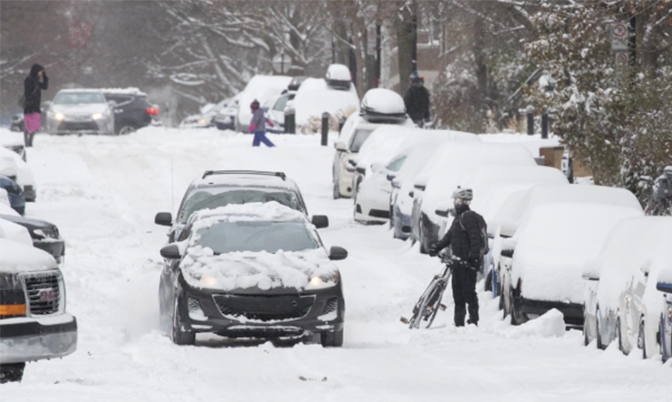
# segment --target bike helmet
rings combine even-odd
[[[666,166],[663,170],[663,174],[669,178],[672,179],[672,166]]]
[[[462,188],[458,186],[458,187],[454,192],[452,195],[452,198],[457,201],[458,199],[463,204],[467,205],[472,201],[473,197],[473,190],[471,189],[462,189]]]

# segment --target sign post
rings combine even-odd
[[[281,74],[285,74],[291,68],[292,64],[292,60],[290,56],[284,54],[284,50],[280,54],[276,54],[272,59],[272,64],[275,71]]]

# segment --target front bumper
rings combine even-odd
[[[77,342],[77,325],[76,318],[69,314],[62,314],[57,316],[38,318],[12,318],[0,320],[0,363],[5,364],[17,363],[63,357],[72,353],[76,350]]]
[[[190,288],[183,283],[183,291],[179,305],[186,330],[196,333],[214,333],[231,338],[242,337],[279,338],[282,337],[306,337],[314,334],[342,330],[345,307],[340,284],[334,287],[291,294],[283,293],[274,294],[268,291],[258,291],[254,293],[239,293],[233,294],[215,290]],[[247,310],[243,312],[242,305]],[[200,307],[200,311],[194,307]]]
[[[412,227],[412,220],[411,215],[407,215],[403,213],[397,205],[395,205],[393,215],[394,221],[393,225],[394,229],[394,237],[405,240],[409,238],[411,234]]]
[[[521,311],[530,319],[540,316],[553,309],[556,309],[562,313],[566,324],[579,327],[583,326],[584,320],[583,305],[578,303],[567,303],[556,301],[547,301],[533,300],[522,298],[521,301]]]
[[[63,121],[50,120],[48,123],[48,133],[53,134],[113,134],[114,130],[113,121],[109,119],[93,120],[79,120],[75,121],[67,119]]]

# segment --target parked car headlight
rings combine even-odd
[[[65,117],[63,113],[62,113],[59,112],[54,114],[54,119],[58,121],[60,121],[64,120]]]
[[[31,237],[34,239],[40,240],[45,239],[58,239],[58,232],[56,229],[48,228],[42,228],[40,229],[36,229],[31,231]]]
[[[317,288],[328,287],[336,285],[340,281],[340,276],[339,272],[334,272],[330,274],[310,275],[308,287],[311,288]]]
[[[213,276],[209,274],[202,274],[198,272],[194,272],[196,273],[190,273],[190,276],[194,279],[198,281],[201,286],[208,287],[213,287],[218,284],[217,283],[217,279]]]
[[[102,118],[103,116],[103,114],[101,113],[93,113],[95,114],[91,114],[93,115],[91,116],[93,120],[98,120]]]

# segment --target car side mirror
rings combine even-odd
[[[161,248],[160,252],[161,256],[167,259],[177,259],[181,258],[181,253],[179,248],[177,244],[173,243],[171,243]]]
[[[325,215],[313,215],[311,221],[312,223],[317,229],[326,228],[329,226],[329,220],[327,216]]]
[[[330,249],[329,254],[329,259],[335,261],[339,260],[343,260],[347,258],[348,254],[347,250],[341,247],[336,246],[332,246]]]
[[[347,150],[346,145],[345,143],[341,141],[338,141],[334,143],[334,147],[337,151],[342,152],[348,151]]]
[[[667,293],[672,293],[672,282],[658,282],[656,286],[656,289],[659,291]]]
[[[168,212],[161,212],[156,214],[155,219],[155,224],[163,226],[168,226],[168,227],[172,226],[172,214]]]
[[[582,275],[583,279],[591,281],[599,281],[600,273],[600,265],[598,260],[594,259],[589,259],[584,265],[583,271]]]
[[[650,270],[650,264],[646,263],[644,263],[640,268],[640,270],[644,276],[648,278]]]
[[[449,216],[449,212],[448,210],[444,210],[438,209],[434,211],[437,216],[443,217],[447,217]]]
[[[409,197],[413,198],[414,196],[414,191],[411,191],[408,193]]]
[[[366,173],[366,169],[363,167],[357,166],[355,169],[356,172],[362,175],[365,175]]]
[[[393,173],[387,173],[386,175],[386,179],[391,182],[393,182],[396,177],[397,176]]]

